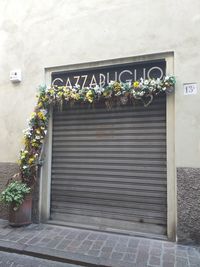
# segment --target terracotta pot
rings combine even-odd
[[[21,226],[31,224],[32,203],[32,197],[31,195],[27,195],[24,200],[23,202],[16,211],[14,209],[15,205],[13,204],[10,205],[9,210],[9,224],[12,226]]]

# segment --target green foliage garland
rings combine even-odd
[[[40,155],[45,136],[46,136],[49,116],[49,109],[52,104],[58,104],[62,106],[64,102],[65,104],[82,103],[89,103],[104,102],[107,109],[111,109],[113,104],[125,105],[129,102],[141,101],[147,107],[152,101],[154,97],[164,93],[170,93],[174,90],[175,80],[174,76],[167,76],[162,79],[152,79],[135,81],[133,84],[127,83],[111,82],[104,88],[98,86],[81,88],[80,86],[69,87],[63,86],[54,86],[49,88],[41,87],[39,92],[37,104],[34,111],[31,116],[28,127],[24,132],[24,141],[25,147],[20,152],[20,156],[19,163],[21,180],[29,186],[33,185],[36,179],[39,160]]]

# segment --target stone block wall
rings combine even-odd
[[[177,168],[177,195],[178,205],[177,214],[178,218],[177,227],[177,231],[178,241],[182,243],[200,243],[200,168]]]

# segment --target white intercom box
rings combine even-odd
[[[15,69],[17,70],[12,70],[10,73],[10,81],[13,82],[21,82],[21,70],[19,69]]]

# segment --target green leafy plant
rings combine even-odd
[[[26,195],[30,193],[31,189],[31,188],[26,185],[26,184],[19,181],[14,181],[10,183],[1,194],[0,197],[1,201],[5,203],[6,204],[13,204],[14,206],[13,210],[17,210],[22,203]]]

